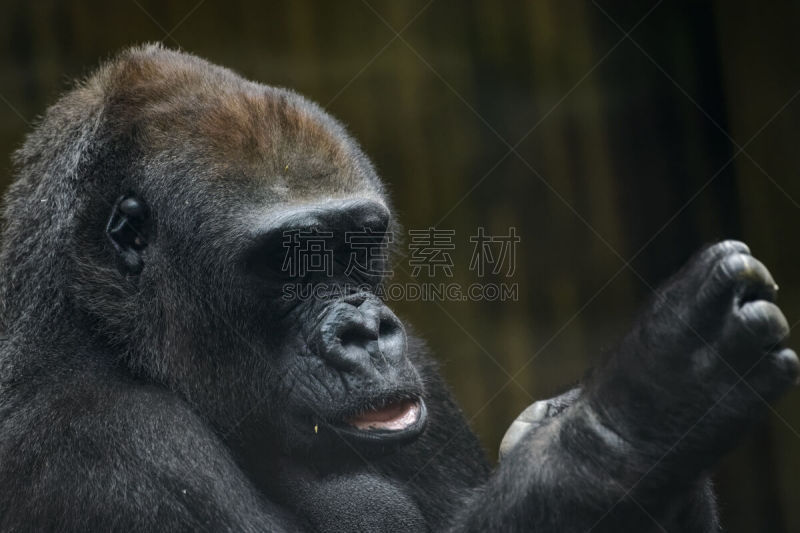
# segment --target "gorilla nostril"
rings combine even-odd
[[[384,337],[396,334],[399,329],[399,325],[394,321],[392,320],[382,319],[379,328],[379,336]]]
[[[368,342],[378,340],[380,334],[372,328],[362,324],[355,323],[347,327],[340,333],[339,338],[342,345],[346,347],[350,345],[357,345],[362,346]]]

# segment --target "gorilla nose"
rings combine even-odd
[[[313,344],[319,355],[336,367],[347,370],[371,363],[376,366],[395,363],[406,354],[406,334],[399,319],[381,302],[374,296],[357,295],[345,299],[332,305],[314,335]]]

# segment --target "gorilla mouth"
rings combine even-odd
[[[389,444],[401,444],[412,440],[421,434],[425,427],[427,420],[427,409],[424,401],[420,398],[405,398],[384,400],[377,405],[373,404],[359,410],[354,414],[344,417],[336,429],[336,432],[352,441],[357,441],[362,443]]]
[[[347,419],[346,423],[360,430],[370,431],[375,430],[398,431],[405,430],[417,423],[420,419],[421,413],[421,405],[419,400],[403,400],[401,401],[391,402],[384,406],[374,409],[367,410]]]

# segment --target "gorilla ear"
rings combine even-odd
[[[122,274],[137,275],[142,271],[144,264],[141,254],[142,250],[147,247],[146,223],[148,218],[148,210],[146,204],[140,199],[132,195],[128,195],[118,198],[113,208],[106,227],[106,234],[109,240],[117,254],[117,264]]]

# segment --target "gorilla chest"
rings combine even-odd
[[[281,491],[281,497],[294,512],[299,519],[309,524],[314,530],[327,532],[342,531],[414,532],[427,530],[421,513],[417,505],[406,493],[401,483],[370,472],[350,472],[323,476],[303,476],[286,483]]]

